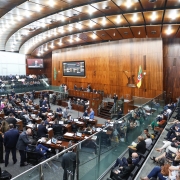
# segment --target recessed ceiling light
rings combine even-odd
[[[136,22],[138,19],[137,14],[136,12],[133,16],[132,20],[134,21],[132,22]]]
[[[138,34],[139,35],[142,33],[139,31]]]
[[[132,0],[127,0],[126,3],[126,7],[129,8],[132,6]]]
[[[157,16],[156,17],[156,12],[154,11],[151,16],[151,20],[154,21],[155,20]]]

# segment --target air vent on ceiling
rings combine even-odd
[[[153,3],[157,1],[158,0],[149,0],[150,3]]]
[[[156,34],[156,31],[151,31],[152,34]]]
[[[110,10],[112,8],[109,6],[107,6],[103,9]]]

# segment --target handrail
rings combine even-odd
[[[36,168],[56,158],[57,157],[58,157],[69,150],[70,150],[75,147],[81,144],[87,140],[87,139],[91,139],[94,135],[95,136],[100,133],[104,131],[102,130],[104,130],[108,127],[106,127],[102,128],[99,132],[97,132],[91,135],[87,138],[77,143],[66,149],[65,149],[59,153],[42,162],[35,166],[34,166],[30,169],[29,169],[26,171],[11,179],[14,180],[19,177],[31,170]],[[162,95],[164,95],[162,94],[164,93],[160,94],[154,98],[153,98],[149,101],[139,107],[133,110],[136,110],[142,108],[143,108],[144,105],[150,102],[152,102],[152,100]],[[122,120],[120,119],[124,119],[126,120],[125,118],[131,114],[131,112],[128,113],[119,119]],[[124,150],[124,153],[127,152],[128,148],[127,148],[125,152]],[[114,119],[114,124],[115,122],[117,123]],[[101,176],[102,178],[102,175]]]
[[[54,158],[58,157],[69,150],[70,150],[81,144],[82,142],[86,141],[86,140],[91,138],[101,132],[105,129],[107,128],[105,127],[106,128],[102,128],[100,131],[93,134],[87,138],[77,143],[66,149],[65,149],[59,153],[51,157],[46,160],[43,161],[29,169],[13,178],[11,179],[14,180],[19,177],[26,173],[27,172],[31,170],[36,168],[37,167],[50,161],[53,159],[56,159]]]

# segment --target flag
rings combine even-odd
[[[56,80],[57,72],[55,66],[54,69],[54,80]]]
[[[137,80],[137,87],[140,88],[142,83],[142,70],[141,66],[139,66],[139,70]]]

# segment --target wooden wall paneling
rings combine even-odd
[[[86,77],[84,78],[62,77],[62,65],[60,68],[60,72],[58,76],[59,81],[53,81],[53,84],[59,85],[62,83],[66,83],[71,90],[75,83],[79,86],[87,87],[87,84],[90,83],[92,88],[95,89],[103,90],[106,95],[117,93],[119,97],[128,94],[128,96],[136,95],[150,97],[155,94],[159,91],[162,91],[161,86],[158,87],[150,84],[157,82],[157,78],[162,78],[161,75],[154,75],[152,78],[150,72],[154,72],[154,74],[162,72],[162,42],[161,39],[153,40],[155,39],[129,39],[125,40],[117,41],[112,42],[102,43],[79,47],[77,47],[59,50],[54,53],[53,51],[52,64],[52,71],[53,71],[54,66],[59,66],[59,62],[62,63],[62,61],[85,60],[86,64]],[[149,75],[145,77],[149,80],[139,89],[135,88],[134,89],[127,87],[128,80],[123,71],[128,71],[128,75],[135,74],[134,79],[136,84],[139,65],[143,66],[143,56],[146,55],[147,63],[147,68],[146,72]],[[161,55],[157,57],[157,52]],[[153,67],[156,66],[156,68]],[[146,91],[143,90],[146,89]]]

